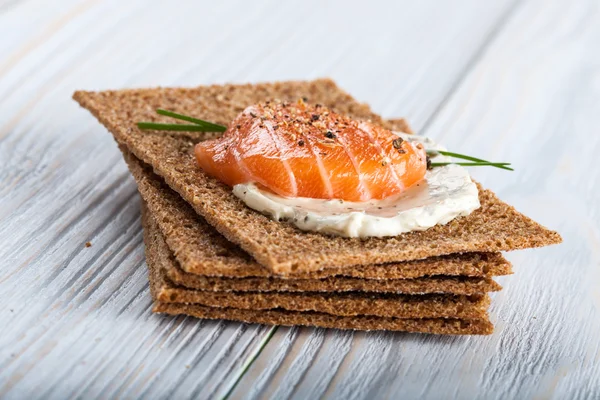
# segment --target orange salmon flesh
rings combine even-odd
[[[249,106],[231,122],[222,137],[198,143],[195,147],[195,156],[200,167],[209,175],[231,186],[242,183],[254,182],[280,196],[355,201],[379,200],[402,192],[424,178],[427,169],[426,152],[422,145],[409,143],[403,140],[389,130],[365,121],[358,121],[338,114],[319,104],[312,106],[301,101],[294,103],[268,102]]]

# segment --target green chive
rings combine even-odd
[[[217,131],[213,128],[198,125],[182,124],[169,124],[149,122],[138,122],[137,124],[138,128],[146,130],[176,131],[201,132],[214,132]]]
[[[191,117],[176,113],[167,110],[161,109],[156,109],[157,114],[171,117],[177,119],[193,123],[194,124],[207,127],[214,129],[214,132],[223,132],[227,129],[226,126],[216,124],[206,121]]]
[[[463,166],[492,166],[503,169],[513,171],[515,170],[507,165],[510,165],[510,163],[505,163],[483,162],[470,162],[472,163],[464,162],[432,162],[431,167],[445,166],[453,164]]]
[[[440,154],[446,156],[477,162],[481,162],[486,163],[481,165],[490,165],[495,166],[502,169],[509,170],[513,171],[513,169],[505,166],[511,163],[493,163],[489,161],[462,154],[445,151],[439,150],[426,151],[428,155],[433,155]],[[458,164],[461,165],[463,164]]]

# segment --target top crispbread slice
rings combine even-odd
[[[378,124],[384,122],[365,105],[359,104],[328,79],[308,82],[289,82],[268,84],[211,86],[188,89],[170,89],[164,88],[95,92],[76,92],[74,98],[84,107],[91,111],[109,130],[118,142],[125,145],[137,157],[148,164],[203,217],[223,235],[249,253],[261,264],[280,274],[287,274],[298,271],[313,271],[329,266],[343,266],[413,260],[453,253],[478,251],[489,252],[542,246],[561,242],[560,236],[519,213],[511,206],[501,201],[489,190],[480,190],[481,208],[469,215],[421,232],[413,232],[393,237],[361,239],[335,237],[301,231],[289,224],[273,221],[248,207],[232,194],[231,188],[204,174],[196,164],[193,155],[193,145],[198,141],[215,135],[197,134],[170,134],[163,132],[142,131],[137,128],[136,121],[159,120],[155,113],[156,108],[163,108],[222,124],[227,124],[248,105],[267,99],[293,101],[303,97],[310,103],[321,103],[341,113],[359,119],[370,119]]]

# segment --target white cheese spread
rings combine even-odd
[[[363,202],[350,202],[337,199],[329,200],[305,198],[287,198],[262,189],[253,183],[236,184],[232,192],[250,207],[276,220],[290,222],[302,230],[319,232],[347,237],[376,237],[393,236],[408,232],[425,230],[439,224],[445,224],[457,217],[467,215],[480,207],[477,185],[471,180],[466,168],[453,164],[436,168],[426,171],[425,179],[400,194],[383,199]],[[410,141],[417,141],[423,144],[427,150],[446,150],[428,138],[394,132],[404,139]],[[446,162],[451,160],[440,155],[431,158],[432,162]]]

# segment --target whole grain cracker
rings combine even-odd
[[[172,265],[164,271],[166,277],[176,285],[191,289],[226,292],[231,291],[255,291],[264,292],[277,291],[300,292],[345,292],[349,291],[391,293],[417,294],[440,293],[449,293],[457,295],[474,295],[498,291],[503,288],[491,278],[454,277],[438,276],[409,279],[395,279],[391,280],[352,278],[340,276],[317,279],[291,279],[267,278],[237,278],[215,277],[186,273],[180,269],[178,265]]]
[[[230,308],[219,308],[202,306],[194,304],[168,303],[155,302],[153,310],[156,313],[163,313],[173,315],[182,314],[204,319],[220,319],[270,325],[297,326],[297,325],[350,330],[361,330],[365,331],[378,330],[454,335],[488,335],[493,333],[493,326],[488,318],[469,320],[444,318],[430,319],[405,319],[370,316],[343,317],[313,312],[299,312],[280,310],[249,310]]]
[[[291,225],[274,221],[246,207],[243,202],[234,196],[229,187],[203,173],[196,164],[193,155],[193,146],[198,141],[215,135],[192,134],[180,135],[142,131],[137,128],[136,122],[146,120],[160,120],[155,113],[156,108],[164,108],[226,125],[248,105],[273,98],[289,101],[304,97],[308,102],[321,103],[341,113],[357,119],[369,119],[377,123],[383,123],[366,105],[358,103],[328,79],[309,82],[291,82],[251,85],[232,85],[200,87],[191,89],[170,89],[164,88],[95,92],[76,92],[73,97],[84,107],[91,111],[113,134],[118,142],[127,146],[134,155],[147,163],[200,214],[223,235],[249,253],[261,264],[282,275],[300,271],[316,271],[328,266],[343,266],[412,260],[460,252],[484,251],[489,252],[542,246],[561,242],[560,236],[519,213],[512,207],[500,201],[491,191],[480,189],[481,208],[469,215],[421,232],[413,232],[393,237],[364,239],[332,237],[310,232],[302,232]]]

